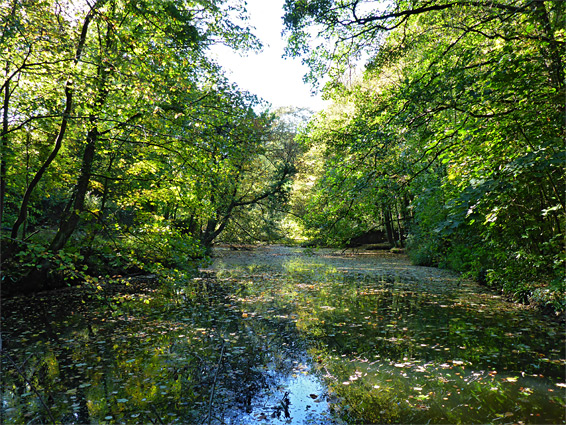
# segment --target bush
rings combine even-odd
[[[426,239],[424,238],[419,238],[414,235],[409,235],[406,242],[407,253],[412,263],[416,265],[431,267],[438,266],[440,261],[440,250],[438,241],[431,238]]]
[[[515,301],[536,306],[546,310],[551,309],[556,312],[566,311],[566,301],[563,296],[566,290],[564,278],[564,271],[559,267],[552,267],[552,258],[546,258],[536,255],[527,255],[523,253],[520,255],[508,256],[500,266],[490,271],[487,276],[487,282],[489,286],[499,289]]]
[[[166,223],[158,223],[148,224],[138,228],[125,237],[121,243],[128,255],[150,268],[154,265],[158,265],[183,269],[194,268],[197,260],[205,258],[205,250],[198,240],[187,234],[183,234],[182,230],[173,228]]]
[[[566,311],[566,281],[560,277],[550,282],[550,284],[546,287],[536,288],[532,293],[529,299],[529,303],[534,305],[544,310],[551,310],[557,313]]]

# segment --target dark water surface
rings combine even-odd
[[[160,285],[135,283],[116,289],[103,288],[97,293],[79,289],[2,300],[2,386],[1,423],[306,424],[392,423],[495,424],[565,424],[565,326],[508,302],[478,286],[443,270],[410,266],[405,257],[388,254],[343,254],[326,250],[314,251],[296,248],[264,247],[248,253],[217,249],[214,264],[197,279],[180,277]]]

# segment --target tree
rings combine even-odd
[[[7,260],[29,256],[30,239],[25,224],[43,225],[40,245],[45,247],[45,237],[50,239],[39,270],[27,278],[27,282],[42,281],[53,265],[51,258],[67,247],[78,226],[95,222],[108,229],[107,207],[124,203],[109,189],[113,182],[121,181],[136,186],[136,161],[151,165],[156,147],[172,148],[169,163],[173,165],[179,127],[191,119],[194,125],[206,118],[194,106],[213,98],[216,104],[208,103],[205,113],[210,114],[218,105],[242,107],[224,97],[235,96],[236,89],[226,87],[220,68],[206,58],[206,48],[220,42],[242,49],[258,46],[257,40],[247,30],[234,23],[233,16],[244,12],[241,5],[220,1],[207,3],[188,1],[182,3],[141,1],[100,0],[91,4],[61,5],[49,2],[14,2],[2,10],[2,48],[6,51],[2,117],[2,219],[14,219],[9,238],[3,240],[3,258]],[[188,144],[198,131],[183,140]],[[115,150],[118,145],[125,150],[124,155]],[[50,214],[41,214],[42,207],[48,209]],[[82,241],[93,240],[94,233]],[[53,235],[51,225],[58,224]],[[25,173],[19,166],[26,163]]]
[[[231,223],[228,223],[225,234],[220,238],[224,241],[253,243],[258,241],[267,242],[283,240],[288,236],[283,224],[290,207],[290,197],[302,147],[296,138],[299,130],[313,113],[309,110],[290,107],[278,109],[269,115],[264,135],[261,142],[261,149],[256,156],[249,158],[249,170],[239,179],[232,179],[239,182],[241,186],[239,192],[248,194],[246,204],[232,210]],[[252,192],[257,195],[251,197]]]
[[[520,289],[529,280],[546,283],[561,275],[561,242],[564,226],[564,174],[559,164],[563,162],[564,116],[564,33],[560,26],[565,10],[564,3],[537,1],[462,1],[391,2],[385,9],[371,1],[286,1],[286,22],[290,36],[289,53],[299,54],[311,27],[317,24],[324,43],[305,53],[314,77],[326,71],[332,78],[325,88],[338,104],[349,105],[340,118],[317,127],[316,137],[338,151],[337,160],[328,167],[326,181],[332,182],[330,193],[346,190],[349,196],[329,206],[342,205],[343,218],[360,217],[359,211],[370,212],[375,204],[390,204],[390,193],[409,202],[413,218],[410,237],[414,254],[425,262],[440,263],[482,277],[487,269],[488,280],[518,292],[534,294],[533,288]],[[363,80],[353,86],[344,85],[340,79],[346,65],[363,55],[369,55]],[[384,187],[385,192],[367,192],[368,188]],[[332,223],[337,219],[328,217],[321,222]],[[339,160],[346,153],[349,162]],[[360,197],[360,187],[367,191]]]
[[[183,152],[179,172],[179,178],[165,186],[179,190],[179,203],[175,206],[174,223],[184,231],[197,237],[208,249],[236,215],[245,215],[244,210],[282,195],[294,170],[294,154],[290,152],[278,152],[274,147],[272,124],[274,118],[266,112],[257,114],[254,110],[257,101],[255,97],[233,91],[227,87],[218,93],[211,93],[198,105],[200,120],[197,126],[192,126],[190,121],[185,122],[185,133],[179,133],[184,143],[176,148],[178,152]],[[189,144],[185,138],[191,137],[198,142]]]

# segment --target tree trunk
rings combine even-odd
[[[402,220],[402,215],[401,210],[400,201],[396,201],[398,202],[395,202],[395,212],[396,216],[397,230],[396,241],[399,247],[403,247],[404,243],[404,224]]]
[[[549,69],[551,79],[555,87],[559,90],[563,88],[565,79],[564,70],[561,57],[561,50],[555,36],[555,32],[551,25],[546,7],[544,1],[534,1],[535,12],[546,36],[549,40],[547,47],[542,49],[544,57],[545,55],[550,62]],[[565,110],[566,106],[563,105],[563,111]]]
[[[216,219],[208,219],[205,230],[201,233],[201,241],[207,253],[210,253],[211,248],[214,240],[216,236],[215,231],[217,224],[218,223]]]
[[[80,218],[80,214],[84,209],[84,203],[92,171],[92,167],[94,160],[95,148],[98,137],[98,132],[95,127],[89,131],[87,138],[87,144],[84,151],[80,175],[75,188],[73,208],[69,212],[68,216],[62,218],[58,231],[53,240],[49,248],[52,251],[59,251],[65,246],[78,224]]]
[[[0,166],[0,224],[3,224],[6,185],[7,165],[6,156],[8,149],[8,135],[9,113],[8,113],[10,98],[10,80],[8,79],[7,80],[4,86],[3,109],[2,124],[2,133],[0,139],[0,151],[1,155]],[[6,65],[6,76],[8,77],[9,71],[9,62]]]
[[[389,207],[384,207],[383,209],[384,223],[386,231],[388,242],[391,246],[395,246],[394,230],[393,229],[392,223],[391,212]]]

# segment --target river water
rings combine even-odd
[[[2,300],[2,377],[0,423],[307,424],[432,423],[455,424],[565,424],[565,325],[520,306],[514,305],[491,292],[448,271],[411,266],[405,256],[386,253],[360,253],[280,247],[263,247],[250,251],[215,250],[215,261],[196,278],[179,275],[159,284],[134,281],[96,291],[80,288]]]

